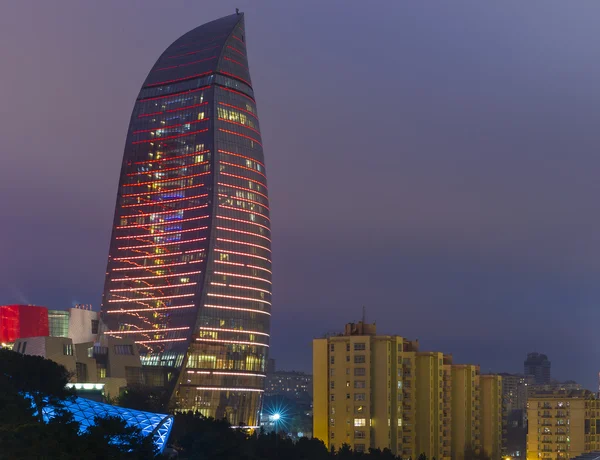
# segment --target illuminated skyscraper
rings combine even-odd
[[[133,338],[139,344],[148,384],[170,384],[174,390],[172,402],[177,409],[198,411],[208,416],[227,417],[232,424],[256,426],[263,393],[271,314],[271,267],[269,207],[261,137],[254,95],[248,69],[244,17],[241,13],[225,17],[196,28],[176,40],[160,57],[149,73],[136,100],[128,131],[119,185],[102,306],[102,319],[110,335]]]

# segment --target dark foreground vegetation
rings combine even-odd
[[[141,460],[169,458],[203,460],[223,459],[240,460],[271,460],[372,459],[393,460],[397,458],[388,450],[371,449],[368,453],[355,453],[346,444],[336,452],[329,452],[321,440],[302,438],[295,442],[282,432],[277,434],[260,432],[250,434],[242,430],[232,429],[226,421],[206,418],[190,413],[176,415],[174,427],[169,440],[170,449],[163,455],[157,455],[150,437],[144,437],[137,428],[128,427],[122,419],[114,417],[96,418],[96,425],[82,432],[71,414],[63,409],[63,403],[76,395],[65,387],[70,375],[65,368],[45,358],[20,354],[0,348],[0,460],[29,459],[87,460],[92,459]],[[164,412],[165,395],[148,389],[138,388],[124,394],[117,402],[125,407],[155,412]],[[56,407],[56,416],[48,423],[44,422],[41,413],[48,406]],[[485,456],[467,452],[466,460],[486,460]],[[428,460],[422,454],[417,460]]]

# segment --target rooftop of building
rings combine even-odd
[[[595,399],[596,397],[595,393],[585,389],[576,389],[574,390],[545,390],[537,391],[528,397],[530,400],[543,399],[558,399],[562,398],[579,399]]]

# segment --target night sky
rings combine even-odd
[[[0,303],[32,303],[60,309],[87,302],[99,309],[124,142],[134,100],[152,64],[170,43],[196,26],[241,9],[245,12],[250,67],[261,121],[272,208],[274,295],[271,353],[280,369],[311,370],[311,338],[342,329],[346,322],[360,320],[363,304],[380,332],[420,339],[422,349],[453,353],[455,362],[479,363],[483,371],[520,372],[527,351],[545,352],[552,361],[553,378],[576,380],[594,389],[600,364],[599,336],[600,217],[597,200],[600,195],[600,56],[597,2],[523,1],[482,2],[234,1],[8,1],[0,14],[0,112],[1,154]]]

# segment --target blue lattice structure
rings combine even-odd
[[[64,408],[68,411],[73,414],[75,420],[80,423],[80,430],[83,432],[89,427],[94,425],[94,417],[116,416],[125,420],[128,426],[133,426],[139,428],[144,436],[151,435],[154,443],[160,454],[164,451],[165,446],[172,428],[174,420],[172,416],[165,414],[160,414],[124,408],[94,401],[81,397],[77,397],[72,401],[67,401],[63,402]],[[44,409],[44,419],[47,423],[55,414],[54,408],[49,407]]]

